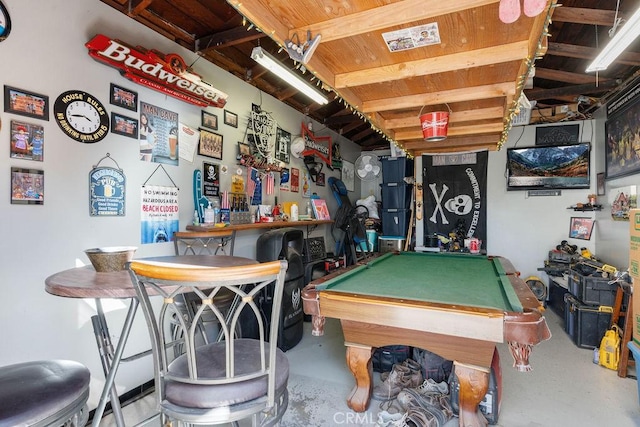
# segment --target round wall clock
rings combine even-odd
[[[0,42],[8,37],[11,30],[11,22],[10,17],[8,11],[2,2],[0,0]]]
[[[83,91],[72,90],[62,93],[56,100],[54,106],[54,116],[56,121],[63,132],[71,138],[77,141],[85,143],[94,143],[100,141],[108,134],[109,128],[109,116],[103,104],[93,96]]]

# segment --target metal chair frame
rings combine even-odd
[[[154,361],[154,371],[158,404],[164,422],[175,420],[180,424],[195,425],[233,423],[251,417],[253,426],[269,426],[278,424],[288,405],[288,397],[285,378],[283,386],[276,387],[276,373],[282,383],[283,368],[288,379],[288,364],[283,352],[277,348],[279,321],[287,262],[283,260],[246,266],[217,268],[159,264],[135,260],[127,265],[148,327]],[[181,406],[166,396],[168,389],[195,386],[198,390],[195,396],[201,396],[206,387],[237,386],[241,383],[266,379],[267,383],[264,395],[255,399],[228,406],[205,408]],[[199,338],[198,324],[205,313],[213,314],[221,326],[222,340],[215,343],[202,345]],[[237,339],[235,332],[240,321],[240,312],[245,317],[249,312],[258,325],[259,337],[255,339]],[[200,302],[192,320],[179,315],[181,307],[177,306],[178,296],[187,292],[193,292]],[[254,356],[257,363],[251,363],[252,371],[237,372],[248,367],[242,366],[244,357],[237,361],[234,356],[235,347],[250,342],[258,350]],[[172,332],[163,327],[170,321],[177,321],[183,333],[185,353],[177,357],[170,351],[173,340]],[[258,303],[261,293],[268,286],[274,286],[271,324],[267,326]],[[226,291],[234,293],[240,302],[230,314],[216,306],[216,295]],[[212,363],[208,358],[220,357],[224,351],[224,375],[210,373],[203,375]],[[161,307],[151,301],[157,294],[163,298]],[[188,365],[188,376],[183,372]]]

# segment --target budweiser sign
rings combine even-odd
[[[186,102],[203,107],[209,106],[224,107],[228,95],[218,90],[195,74],[187,67],[182,57],[176,54],[163,54],[154,50],[148,50],[138,46],[134,48],[118,40],[99,34],[85,44],[93,58],[117,69],[127,78],[139,84],[164,93]]]

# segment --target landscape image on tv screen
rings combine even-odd
[[[590,148],[589,144],[574,144],[570,145],[533,147],[523,148],[511,148],[507,150],[507,167],[508,173],[507,188],[511,190],[543,188],[558,189],[589,188],[589,174]]]

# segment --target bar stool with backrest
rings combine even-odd
[[[202,232],[174,232],[174,245],[175,255],[222,255],[233,256],[236,231],[223,228],[215,228],[208,231]],[[205,317],[199,322],[198,326],[203,340],[206,343],[215,341],[219,334],[215,327],[217,323],[214,319]],[[177,297],[182,300],[182,314],[188,318],[193,319],[195,313],[194,308],[195,304],[192,300],[196,297],[193,294],[187,293]],[[221,292],[217,297],[217,305],[228,310],[232,303],[233,305],[234,294],[230,292]],[[179,338],[181,331],[177,323],[174,322],[174,338]],[[181,346],[177,345],[176,350],[181,352]]]
[[[90,372],[85,366],[75,361],[63,360],[41,360],[14,364],[0,367],[0,426],[4,427],[23,426],[41,427],[46,426],[63,426],[81,427],[85,425],[89,415],[86,402],[89,396]]]
[[[236,267],[199,267],[134,260],[128,267],[149,331],[153,356],[156,391],[163,424],[174,421],[191,425],[234,423],[242,419],[251,418],[253,426],[272,426],[279,422],[288,405],[287,385],[290,367],[285,354],[277,347],[279,323],[287,262],[282,260]],[[176,316],[184,333],[184,354],[177,356],[171,351],[173,336],[162,326],[181,310],[176,305],[176,296],[186,292],[193,292],[199,301],[193,321],[186,320],[181,316]],[[199,344],[197,323],[206,312],[213,315],[221,325],[222,340],[207,344]],[[216,295],[224,290],[238,295],[240,303],[227,316],[216,304]],[[273,287],[272,322],[267,326],[258,300],[266,287]],[[257,338],[239,338],[234,332],[241,319],[241,312],[244,322],[249,313],[259,333]],[[157,303],[156,295],[163,299],[160,307]]]

